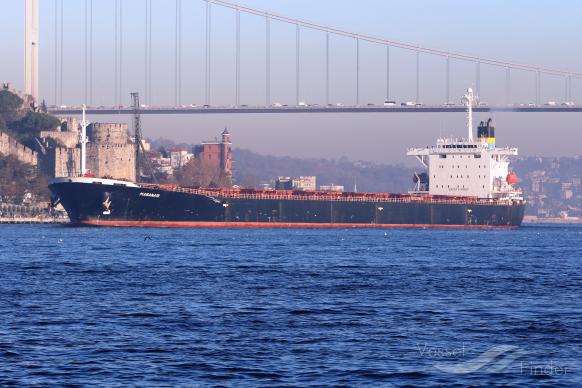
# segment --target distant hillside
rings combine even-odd
[[[304,159],[289,157],[282,157],[261,155],[248,150],[237,149],[233,151],[235,163],[235,181],[242,186],[256,186],[262,183],[268,183],[280,176],[297,177],[303,175],[316,175],[318,185],[327,184],[336,184],[343,185],[346,190],[353,190],[355,183],[359,191],[387,191],[400,192],[409,190],[412,185],[413,170],[407,167],[396,165],[387,165],[375,164],[370,162],[352,161],[344,157],[337,160],[317,159]]]
[[[43,174],[38,162],[37,154],[32,151],[37,151],[39,131],[55,129],[60,123],[57,118],[35,110],[23,98],[7,89],[1,89],[0,94],[0,202],[20,204],[24,198],[41,201],[48,200],[49,196],[47,185],[48,177]]]
[[[535,215],[542,217],[560,217],[564,215],[582,217],[582,157],[572,158],[528,157],[517,160],[511,165],[521,179],[519,185],[523,190],[527,201],[526,214]]]
[[[258,187],[262,184],[271,183],[279,176],[299,177],[312,175],[316,176],[318,185],[330,184],[343,185],[346,191],[352,191],[356,183],[358,191],[385,192],[404,192],[409,190],[412,186],[413,169],[399,165],[385,165],[362,161],[352,161],[345,157],[336,160],[320,159],[307,159],[262,155],[249,150],[234,148],[233,152],[234,168],[234,183],[244,187]],[[193,144],[177,143],[167,139],[149,140],[153,150],[168,149],[174,147],[179,147],[192,150]]]
[[[27,106],[24,100],[16,94],[8,90],[0,90],[0,131],[5,131],[14,139],[32,149],[36,148],[37,144],[35,138],[40,131],[54,129],[60,125],[60,120],[53,116],[32,110],[31,107]]]
[[[341,185],[351,191],[356,183],[359,191],[383,192],[405,192],[411,189],[414,168],[398,165],[387,165],[358,161],[352,161],[345,157],[336,160],[320,159],[306,159],[261,155],[249,150],[233,149],[235,184],[245,187],[257,187],[265,183],[270,183],[279,176],[297,177],[303,175],[316,175],[318,185],[335,183]],[[522,157],[512,163],[511,168],[516,171],[521,180],[518,186],[523,189],[527,201],[526,214],[544,217],[557,217],[567,213],[571,216],[582,216],[582,158]],[[163,146],[168,148],[176,144],[168,140],[158,140],[151,143],[156,147]],[[179,145],[187,149],[193,146],[186,144]],[[423,171],[420,165],[417,171]]]
[[[20,204],[25,197],[27,193],[31,194],[35,200],[44,201],[50,199],[48,188],[48,177],[38,173],[37,169],[30,165],[22,163],[17,159],[10,155],[0,155],[0,202]]]

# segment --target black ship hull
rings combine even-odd
[[[73,225],[125,226],[178,227],[255,227],[264,228],[307,227],[311,228],[356,227],[378,228],[385,227],[444,227],[511,228],[520,226],[524,213],[524,205],[522,201],[508,204],[454,203],[427,201],[342,201],[326,199],[252,198],[241,198],[198,194],[193,192],[141,186],[127,183],[86,178],[68,179],[54,179],[49,186],[55,199],[62,204]]]

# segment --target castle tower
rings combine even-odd
[[[38,63],[39,58],[38,54],[39,32],[39,13],[38,0],[25,0],[25,59],[24,63],[25,85],[24,91],[26,95],[31,95],[34,99],[37,103],[39,98],[38,81],[38,76],[39,72]]]
[[[228,128],[225,128],[222,133],[222,143],[225,144],[230,144],[230,134],[227,129]]]
[[[221,169],[228,177],[232,176],[232,162],[231,147],[230,134],[226,127],[222,133],[221,150]]]

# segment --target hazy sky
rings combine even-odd
[[[446,0],[441,1],[305,0],[239,0],[245,5],[344,29],[430,47],[511,61],[581,72],[582,1],[560,1],[493,0],[473,2]],[[463,135],[464,114],[354,114],[321,115],[293,115],[144,117],[146,136],[194,142],[214,136],[225,125],[232,131],[235,145],[266,153],[329,158],[344,155],[350,158],[390,162],[403,161],[407,146],[430,144],[439,135]],[[582,153],[581,114],[506,114],[495,114],[499,143],[519,146],[524,155],[573,155]],[[182,103],[204,103],[204,2],[200,0],[182,0]],[[174,0],[153,0],[153,105],[172,105],[174,100]],[[84,0],[64,0],[64,54],[63,105],[81,104],[84,94]],[[241,18],[241,102],[251,105],[265,103],[265,60],[264,19],[244,14]],[[212,37],[212,104],[230,104],[234,103],[234,12],[214,6]],[[114,0],[94,0],[94,105],[113,105]],[[123,104],[129,104],[129,91],[144,92],[144,0],[123,0]],[[0,79],[13,82],[18,89],[22,87],[23,1],[0,0]],[[295,31],[293,26],[272,22],[272,102],[295,103]],[[301,101],[323,104],[325,96],[325,36],[319,32],[301,31]],[[331,98],[333,102],[353,103],[355,94],[355,44],[353,39],[331,37]],[[381,103],[385,96],[385,48],[361,43],[361,103]],[[41,0],[41,93],[48,103],[54,103],[54,0]],[[414,100],[415,92],[415,55],[394,48],[391,53],[391,98],[400,101]],[[441,103],[445,100],[445,68],[443,58],[422,55],[420,102]],[[481,100],[493,103],[505,101],[505,70],[482,66]],[[457,101],[465,88],[474,84],[474,64],[453,61],[451,65],[451,97]],[[534,76],[530,73],[512,73],[512,101],[526,103],[535,101]],[[542,100],[564,101],[564,79],[545,77],[542,87]],[[573,82],[573,99],[582,103],[582,79]],[[128,120],[99,117],[92,120]]]

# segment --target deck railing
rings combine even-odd
[[[491,205],[506,205],[515,202],[511,199],[481,199],[474,197],[445,198],[441,197],[437,198],[429,195],[394,195],[379,193],[358,193],[326,192],[282,191],[262,191],[258,190],[254,191],[244,189],[240,190],[218,189],[204,189],[181,187],[169,185],[140,184],[140,187],[151,189],[202,195],[218,199],[227,199],[231,198],[242,199],[272,200],[323,201],[346,202],[398,203],[420,203],[443,204]]]

